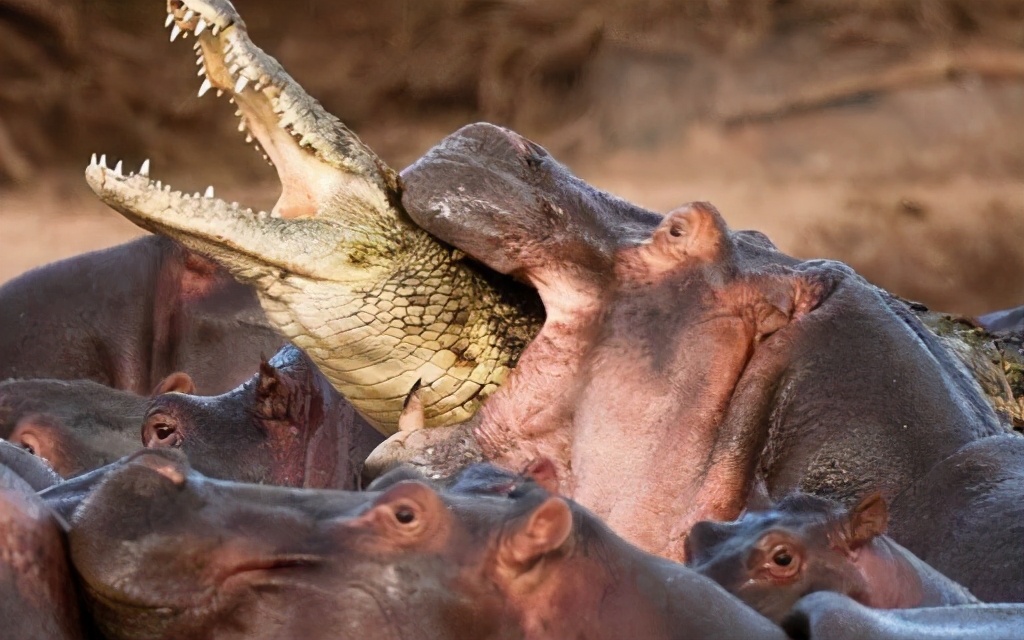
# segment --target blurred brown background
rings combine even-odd
[[[715,201],[734,226],[760,228],[790,253],[844,259],[876,283],[946,310],[972,313],[1024,303],[1024,5],[1020,0],[534,0],[236,0],[254,40],[395,167],[403,167],[459,125],[481,119],[507,125],[539,141],[588,181],[662,212],[691,199]],[[0,281],[49,260],[122,241],[140,232],[93,198],[80,174],[94,150],[132,166],[152,157],[154,176],[193,190],[214,182],[220,196],[265,206],[276,198],[274,172],[240,139],[230,105],[209,95],[199,100],[190,41],[169,43],[161,0],[0,0]]]

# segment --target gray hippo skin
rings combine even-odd
[[[35,456],[18,446],[4,440],[0,440],[0,466],[4,467],[18,476],[35,491],[41,491],[61,482],[62,478],[43,460]]]
[[[0,436],[43,459],[62,477],[69,478],[113,462],[141,447],[139,432],[149,399],[143,396],[87,380],[24,379],[0,382]],[[156,386],[155,393],[192,392],[194,388],[189,377],[179,373],[167,377]]]
[[[838,593],[820,592],[809,595],[798,602],[793,612],[782,624],[792,639],[805,640],[1017,640],[1024,637],[1024,604],[987,604],[895,610],[883,610],[868,608]]]
[[[9,467],[0,463],[0,625],[0,636],[19,640],[80,640],[85,638],[67,555],[67,541],[58,521],[45,506],[32,487]],[[0,460],[7,460],[7,454],[0,447]]]
[[[0,435],[47,461],[61,477],[70,478],[104,466],[145,446],[157,448],[181,448],[200,472],[223,479],[293,486],[356,489],[360,482],[363,460],[383,438],[331,385],[300,349],[288,344],[268,361],[261,361],[258,372],[236,388],[217,396],[196,396],[190,377],[182,373],[171,374],[157,385],[156,396],[148,398],[88,381],[20,380],[0,383]]]
[[[1016,435],[1004,435],[979,440],[971,443],[938,464],[893,500],[891,533],[925,561],[966,585],[980,599],[990,602],[1024,602],[1024,553],[1020,550],[1024,536],[1024,439]],[[930,540],[941,540],[943,544],[935,544]]]
[[[252,289],[237,282],[214,262],[188,251],[168,238],[151,236],[99,251],[84,254],[34,269],[0,286],[0,378],[87,380],[147,396],[161,379],[178,370],[191,374],[200,393],[211,394],[227,391],[248,378],[257,367],[261,353],[274,353],[285,341],[267,322]]]
[[[380,491],[348,492],[279,488],[210,480],[191,470],[178,451],[143,451],[104,469],[103,481],[93,482],[71,517],[70,548],[91,613],[109,640],[319,638],[474,640],[531,638],[536,640],[725,637],[782,639],[783,632],[710,581],[682,566],[643,553],[618,538],[587,511],[523,479],[496,472],[471,477],[448,490],[404,476],[380,484]],[[45,493],[48,498],[71,498],[76,491],[63,487]]]
[[[888,518],[886,502],[876,493],[868,496],[852,509],[845,509],[836,502],[805,494],[793,494],[766,511],[749,511],[738,521],[730,523],[703,521],[694,526],[687,540],[688,565],[703,575],[710,577],[765,616],[780,623],[800,598],[812,592],[831,591],[842,593],[867,606],[886,609],[927,607],[978,603],[977,599],[961,586],[943,576],[885,534]]]
[[[155,397],[148,405],[142,425],[142,442],[149,448],[179,448],[187,454],[194,468],[214,478],[312,488],[356,489],[360,486],[363,463],[368,454],[383,440],[383,436],[341,396],[303,351],[287,344],[271,360],[262,362],[256,375],[235,389],[219,396],[209,397],[178,393],[166,393]]]

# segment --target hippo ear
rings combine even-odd
[[[299,385],[291,377],[286,370],[279,370],[264,359],[261,361],[256,388],[255,399],[256,416],[262,419],[272,421],[285,421],[291,419],[294,401],[293,397],[295,389]]]
[[[408,432],[418,430],[424,428],[425,419],[420,390],[421,386],[421,381],[417,380],[406,398],[405,404],[398,420],[398,427],[400,432]]]
[[[550,497],[534,510],[529,516],[525,524],[504,541],[506,547],[503,555],[508,563],[521,569],[530,567],[542,556],[561,547],[570,536],[573,526],[572,510],[564,499],[557,497]]]
[[[151,397],[167,393],[172,393],[195,394],[196,388],[193,380],[187,373],[178,371],[171,374],[166,377],[158,383],[151,393]]]
[[[850,512],[847,527],[848,544],[854,549],[867,543],[876,537],[885,533],[887,529],[888,515],[887,505],[880,492],[875,492],[865,498],[855,507]]]

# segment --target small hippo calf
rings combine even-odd
[[[887,536],[888,508],[881,495],[876,493],[867,497],[852,509],[843,509],[838,503],[811,495],[797,494],[787,497],[769,511],[748,513],[734,523],[699,522],[693,528],[688,539],[688,564],[698,572],[713,579],[764,615],[778,622],[786,616],[801,597],[816,591],[837,591],[869,607],[893,609],[974,603],[979,602],[966,589],[942,575]]]
[[[50,500],[65,502],[84,495],[71,517],[70,550],[90,612],[109,640],[232,639],[303,638],[307,640],[350,638],[381,640],[560,640],[564,638],[664,640],[695,637],[784,639],[783,631],[707,579],[680,565],[644,553],[625,542],[587,511],[525,479],[498,477],[500,473],[479,474],[446,490],[398,472],[378,484],[385,490],[356,492],[271,487],[211,480],[190,469],[179,451],[155,450],[136,454],[103,470],[104,479],[77,478],[43,494]]]

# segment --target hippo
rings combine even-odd
[[[171,374],[157,385],[155,397],[147,398],[87,381],[19,380],[0,384],[0,435],[46,460],[61,477],[68,478],[96,469],[143,447],[182,449],[197,469],[216,478],[297,486],[353,489],[359,486],[363,461],[383,437],[340,396],[301,350],[288,344],[268,361],[262,361],[256,374],[231,391],[214,397],[195,395],[191,377],[181,372]]]
[[[178,370],[190,373],[200,393],[214,394],[229,390],[249,377],[258,364],[261,353],[273,353],[285,343],[281,335],[267,322],[252,289],[237,282],[216,263],[162,236],[146,236],[118,246],[65,259],[30,271],[0,286],[0,378],[86,380],[148,396],[160,380]]]
[[[979,601],[965,589],[934,570],[885,534],[888,518],[887,504],[877,492],[866,497],[852,509],[845,509],[833,501],[805,494],[789,495],[768,511],[750,511],[734,523],[697,522],[687,538],[688,566],[717,582],[768,618],[780,623],[800,598],[809,593],[826,590],[842,593],[867,606],[888,609],[973,604]]]
[[[0,616],[4,637],[31,640],[85,640],[86,635],[70,568],[66,537],[59,521],[47,508],[30,484],[4,463],[9,459],[4,445],[0,442]]]
[[[71,477],[110,463],[140,448],[139,429],[145,414],[148,399],[135,393],[116,389],[88,380],[10,380],[0,383],[0,436],[42,458],[63,478]],[[194,389],[190,376],[177,372],[160,381],[152,391],[156,394],[175,392],[192,393]]]
[[[824,591],[811,594],[799,601],[791,614],[782,623],[791,638],[802,640],[951,640],[1016,640],[1024,636],[1024,604],[985,604],[885,610],[870,608],[838,593]]]
[[[214,260],[255,288],[270,320],[308,355],[396,447],[427,465],[439,476],[480,457],[520,471],[539,458],[553,459],[559,487],[646,550],[682,560],[689,526],[701,519],[734,519],[757,482],[776,500],[798,489],[849,502],[878,487],[888,500],[966,443],[1006,431],[965,364],[919,320],[920,309],[876,288],[843,264],[787,257],[759,232],[731,231],[710,204],[692,204],[664,218],[587,186],[536,144],[495,125],[472,124],[449,136],[399,176],[250,40],[244,22],[227,0],[169,1],[171,35],[195,34],[204,92],[215,88],[237,102],[241,120],[267,150],[282,182],[282,195],[271,212],[257,212],[210,197],[168,191],[147,176],[109,167],[103,157],[86,167],[86,181],[102,200],[143,228],[170,236]],[[400,431],[397,419],[415,389],[423,390],[423,429]],[[529,300],[541,300],[543,312],[530,312]],[[535,298],[508,283],[525,282]],[[947,541],[930,537],[920,542],[940,546]]]
[[[186,453],[195,468],[211,477],[296,487],[354,489],[360,485],[363,461],[384,437],[335,390],[301,349],[287,344],[271,360],[262,362],[258,374],[235,389],[214,398],[170,392],[154,397],[146,409],[141,429],[143,445],[150,448],[179,448]]]
[[[146,450],[112,465],[72,515],[69,535],[71,554],[89,610],[109,640],[150,640],[176,638],[246,638],[503,639],[735,637],[781,639],[784,632],[712,582],[680,565],[640,552],[607,529],[588,511],[523,479],[503,491],[468,481],[458,490],[443,490],[428,482],[402,478],[378,492],[325,491],[248,485],[208,479],[188,467],[185,457],[175,450]]]
[[[1017,435],[1003,435],[981,439],[968,444],[934,466],[929,472],[907,487],[892,500],[890,534],[926,562],[969,588],[974,595],[986,602],[1024,602],[1024,555],[1020,547],[1024,531],[1024,439]]]

